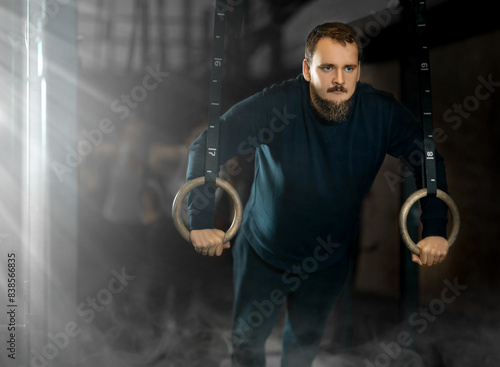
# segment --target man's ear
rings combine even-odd
[[[308,60],[306,59],[303,60],[302,71],[303,75],[305,80],[309,82],[310,82],[311,78],[310,70],[310,66]]]

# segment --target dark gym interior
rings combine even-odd
[[[81,366],[146,366],[163,367],[228,366],[231,352],[232,262],[230,249],[220,257],[202,257],[178,233],[172,221],[171,206],[176,193],[184,183],[190,142],[207,127],[213,19],[219,0],[0,0],[1,27],[0,170],[0,311],[1,366]],[[500,366],[499,249],[500,198],[496,191],[500,182],[500,166],[495,162],[500,131],[500,25],[493,1],[427,0],[435,144],[445,159],[449,191],[460,211],[461,231],[444,264],[422,269],[409,261],[410,253],[402,243],[397,222],[401,204],[414,187],[397,158],[387,157],[363,206],[355,266],[340,300],[333,310],[314,366],[415,366],[430,367]],[[266,87],[300,75],[306,36],[318,24],[330,21],[348,22],[359,32],[364,48],[360,80],[391,93],[417,115],[418,84],[412,38],[410,0],[290,0],[228,0],[224,73],[221,111]],[[253,178],[253,161],[237,156],[224,167],[228,178],[245,202]],[[268,366],[279,366],[282,318],[266,344]],[[217,197],[216,224],[228,229],[233,213],[231,200],[223,193]],[[418,219],[409,218],[408,226],[418,232]]]

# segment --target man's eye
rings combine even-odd
[[[345,71],[350,72],[351,72],[355,69],[352,67],[347,67],[346,66]]]
[[[330,66],[326,66],[322,68],[324,69],[322,70],[327,71],[331,71],[334,69]]]

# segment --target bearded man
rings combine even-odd
[[[316,27],[308,36],[301,74],[294,79],[270,87],[236,104],[221,117],[219,159],[220,164],[235,156],[255,150],[255,171],[251,194],[245,208],[243,223],[232,250],[234,261],[233,366],[265,366],[264,347],[282,305],[286,305],[286,317],[283,335],[282,366],[310,366],[317,352],[328,316],[342,289],[353,261],[352,255],[361,205],[379,170],[386,154],[402,158],[413,165],[417,184],[421,183],[422,147],[418,144],[422,139],[422,133],[416,118],[391,95],[360,82],[362,47],[358,36],[351,26],[340,23],[326,23]],[[447,208],[438,198],[426,198],[421,201],[423,230],[419,257],[413,254],[413,262],[429,266],[441,263],[447,255],[448,245],[446,238]],[[199,199],[205,189],[191,191],[189,198],[190,237],[196,251],[204,255],[220,255],[231,246],[223,242],[224,232],[214,228],[214,207]],[[192,145],[187,180],[204,175],[205,132]],[[447,191],[443,158],[436,152],[437,180],[439,189]]]

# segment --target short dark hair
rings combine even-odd
[[[324,23],[315,27],[310,33],[307,39],[305,47],[305,57],[309,63],[311,62],[318,42],[321,38],[328,37],[338,42],[344,46],[348,43],[355,43],[358,50],[358,61],[361,61],[362,51],[362,45],[359,37],[355,30],[350,26],[346,24],[338,22],[331,22],[327,23]]]

